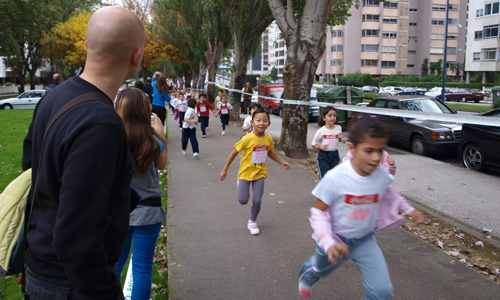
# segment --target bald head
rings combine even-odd
[[[137,49],[143,49],[145,41],[145,32],[144,25],[136,15],[124,8],[116,6],[109,6],[97,10],[91,17],[88,23],[87,32],[87,61],[104,63],[108,62],[113,63],[127,59]]]
[[[53,80],[54,82],[61,83],[62,80],[62,76],[60,74],[56,73],[54,74],[53,75]]]

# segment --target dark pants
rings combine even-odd
[[[153,105],[152,108],[152,112],[156,114],[157,114],[160,119],[163,125],[164,123],[165,125],[166,113],[166,109],[165,107]]]
[[[339,164],[340,161],[339,154],[338,150],[332,151],[325,151],[319,150],[317,153],[317,163],[320,177],[318,178],[322,179],[325,174]]]
[[[196,137],[196,128],[188,129],[190,128],[183,128],[182,131],[182,150],[186,150],[187,149],[187,145],[189,140],[191,141],[192,149],[193,153],[199,153],[198,143]]]
[[[244,114],[249,114],[249,107],[251,103],[251,99],[247,99],[249,100],[244,100],[241,104],[241,113]]]
[[[179,123],[180,127],[182,127],[183,119],[184,121],[185,112],[179,112]]]
[[[220,117],[223,130],[225,130],[225,126],[229,124],[229,116],[230,118],[229,114],[220,114]]]
[[[205,127],[206,129],[209,125],[209,115],[203,116],[205,115],[200,115],[202,116],[199,116],[198,120],[200,124],[201,130],[203,135],[206,135]]]

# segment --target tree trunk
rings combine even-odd
[[[285,90],[282,99],[305,101],[310,101],[310,93],[317,68],[326,47],[326,28],[328,17],[335,0],[317,1],[306,1],[301,18],[298,21],[291,1],[286,1],[289,5],[285,7],[282,0],[269,0],[269,4],[287,45],[287,56],[284,69],[284,78]],[[308,158],[307,140],[309,105],[301,105],[285,104],[283,108],[283,118],[280,142],[287,156],[293,158]]]
[[[193,74],[192,75],[191,69],[189,65],[190,64],[183,64],[184,85],[184,88],[191,88],[191,82]]]
[[[35,70],[31,70],[29,73],[30,77],[30,88],[31,90],[35,90],[36,88],[36,83],[35,79],[36,75],[35,76],[36,72],[36,68]]]
[[[207,66],[206,62],[202,61],[201,61],[199,65],[199,70],[197,80],[197,87],[195,87],[199,90],[203,90],[207,71]]]
[[[204,52],[207,59],[208,65],[208,81],[212,82],[216,82],[216,74],[218,70],[222,57],[225,45],[223,41],[214,40],[213,46],[209,38],[208,40],[208,50]],[[208,85],[208,95],[207,95],[209,103],[214,103],[215,99],[215,85]]]

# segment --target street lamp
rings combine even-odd
[[[444,54],[444,63],[443,70],[444,68],[443,74],[442,85],[441,98],[443,103],[445,103],[446,102],[445,95],[446,77],[447,71],[447,65],[446,67],[447,61],[447,48],[448,32],[448,28],[449,8],[449,0],[447,0],[446,12],[445,29],[445,35]]]

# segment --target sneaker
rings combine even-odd
[[[202,134],[202,138],[206,138],[206,134]]]
[[[260,231],[258,227],[256,222],[252,221],[249,220],[248,225],[247,223],[247,228],[249,229],[251,234],[253,235],[257,235],[260,234]]]
[[[199,157],[199,154],[195,152],[193,155],[194,158],[195,156],[195,158]]]
[[[222,134],[220,135],[225,136],[225,131],[222,131]]]
[[[185,149],[184,151],[183,149],[182,152],[185,156],[186,152]]]
[[[299,284],[298,288],[300,296],[305,299],[309,298],[311,294],[312,288],[313,287],[302,282],[302,280],[299,280]]]

